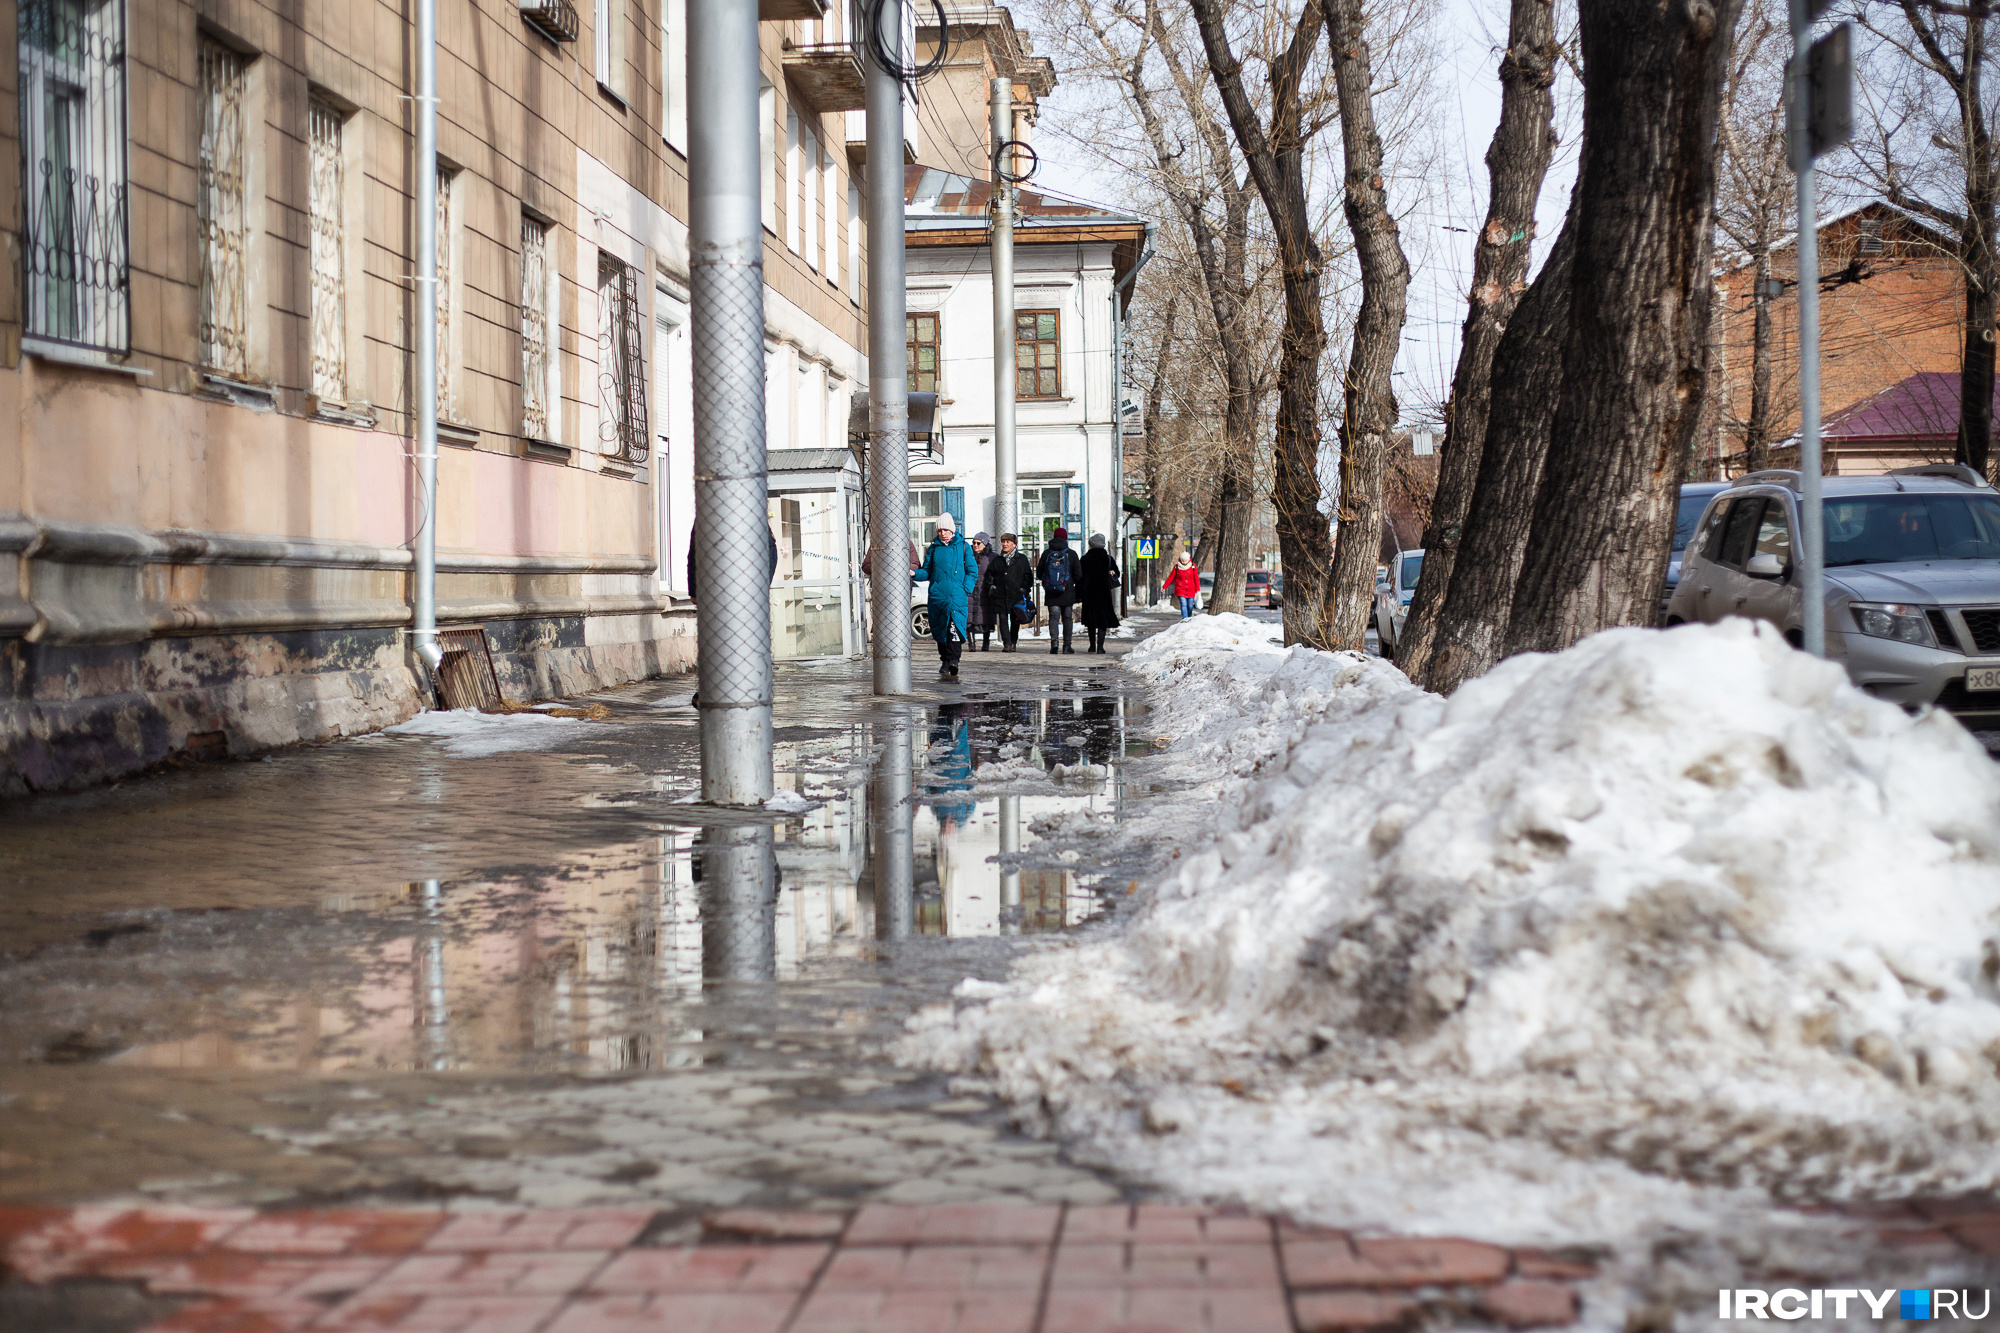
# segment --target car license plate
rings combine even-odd
[[[1968,691],[2000,691],[2000,667],[1968,669],[1965,686]]]

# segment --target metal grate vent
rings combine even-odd
[[[2000,609],[1965,610],[1962,615],[1976,651],[1982,653],[2000,653]]]
[[[436,685],[441,706],[447,710],[476,709],[482,711],[499,711],[505,706],[484,628],[439,629],[436,638],[443,657],[436,673]]]
[[[1941,609],[1932,608],[1927,610],[1926,615],[1937,642],[1941,647],[1949,650],[1958,651],[1960,646],[1945,613]]]

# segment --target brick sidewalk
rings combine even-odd
[[[1427,1314],[1528,1329],[1574,1322],[1579,1303],[1569,1283],[1593,1275],[1589,1264],[1464,1240],[1364,1239],[1192,1207],[944,1205],[925,1208],[870,1206],[852,1214],[731,1210],[707,1216],[698,1243],[644,1244],[656,1213],[637,1209],[441,1212],[370,1210],[259,1213],[248,1209],[140,1208],[0,1209],[0,1243],[9,1280],[46,1285],[76,1279],[124,1281],[189,1302],[149,1327],[162,1333],[382,1333],[1037,1333],[1280,1333],[1393,1326]]]

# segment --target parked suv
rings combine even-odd
[[[1679,580],[1685,550],[1711,500],[1717,495],[1730,488],[1731,482],[1687,482],[1680,487],[1676,523],[1665,585],[1660,604],[1663,619]]]
[[[1984,723],[2000,717],[2000,495],[1968,467],[1931,464],[1877,476],[1824,478],[1826,640],[1829,658],[1843,663],[1854,683],[1875,696],[1912,708],[1930,703]],[[1750,474],[1711,500],[1687,546],[1666,623],[1714,622],[1732,614],[1762,619],[1779,626],[1794,644],[1802,642],[1800,596],[1790,553],[1799,518],[1798,473],[1772,470]]]
[[[1404,626],[1423,562],[1424,549],[1401,550],[1385,570],[1386,577],[1377,583],[1375,595],[1375,620],[1380,654],[1385,657],[1393,657],[1400,634]]]
[[[1281,585],[1272,572],[1265,570],[1251,570],[1246,574],[1245,606],[1258,605],[1267,608],[1276,608],[1282,605],[1280,593]]]

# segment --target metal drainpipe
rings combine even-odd
[[[436,640],[437,425],[436,183],[437,179],[436,117],[436,0],[416,0],[417,57],[415,195],[417,336],[416,357],[416,452],[420,514],[413,561],[412,633],[416,652],[434,677],[443,657]]]
[[[768,524],[758,19],[756,0],[704,0],[688,7],[691,331],[695,360],[694,393],[698,665],[702,799],[715,805],[759,805],[773,794],[770,530]]]

